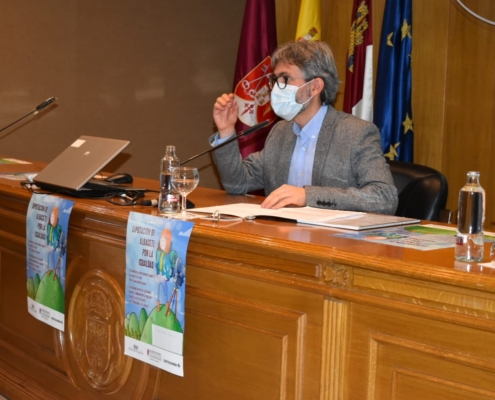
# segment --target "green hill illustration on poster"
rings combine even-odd
[[[162,307],[159,311],[156,306],[152,311],[148,318],[145,308],[141,309],[139,320],[137,316],[134,312],[127,316],[125,322],[125,329],[126,335],[149,344],[152,344],[152,325],[154,324],[170,330],[172,330],[183,334],[182,328],[175,314],[172,310]]]
[[[37,302],[61,313],[64,312],[65,305],[64,290],[59,278],[55,273],[47,272],[40,281],[38,273],[34,278],[28,278],[28,296]]]
[[[68,225],[71,211],[74,203],[70,200],[63,199],[53,196],[33,194],[28,210],[26,224],[27,286],[28,308],[29,313],[38,319],[60,330],[64,330],[65,312],[65,280]]]

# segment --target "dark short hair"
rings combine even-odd
[[[324,88],[320,95],[322,103],[332,105],[334,104],[339,85],[338,74],[333,54],[329,46],[325,42],[317,41],[308,41],[302,40],[300,41],[292,41],[278,47],[273,54],[272,59],[272,68],[275,69],[276,65],[281,62],[295,65],[302,71],[304,78],[308,81],[318,77],[324,81]]]

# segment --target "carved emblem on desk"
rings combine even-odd
[[[348,282],[348,278],[349,274],[347,268],[337,265],[329,265],[325,267],[324,274],[324,280],[333,284],[341,286],[346,286]]]
[[[86,347],[84,350],[88,363],[91,367],[87,372],[92,379],[100,379],[108,368],[110,357],[110,345],[111,327],[108,321],[112,314],[111,305],[102,292],[95,290],[88,295],[86,302],[86,310],[88,317],[86,321],[86,333],[85,331]]]
[[[127,379],[130,368],[130,359],[123,355],[123,294],[113,278],[101,271],[93,271],[84,275],[76,286],[71,301],[69,312],[69,339],[71,351],[71,364],[77,366],[73,371],[76,377],[82,377],[86,383],[101,392],[112,392],[121,388]]]

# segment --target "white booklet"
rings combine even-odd
[[[200,208],[193,209],[193,213],[206,213],[205,217],[210,218],[214,215],[227,216],[233,216],[248,219],[267,219],[283,220],[306,224],[347,229],[358,230],[415,223],[419,223],[421,220],[394,216],[359,212],[334,210],[309,207],[285,207],[277,210],[261,208],[260,205],[244,203]]]

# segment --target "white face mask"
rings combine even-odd
[[[303,107],[303,105],[310,101],[313,96],[312,95],[309,99],[302,103],[298,103],[296,100],[296,95],[298,90],[313,81],[313,80],[310,81],[301,86],[287,85],[284,89],[280,89],[276,83],[271,92],[271,106],[275,113],[280,117],[288,121],[292,120],[299,113]]]

